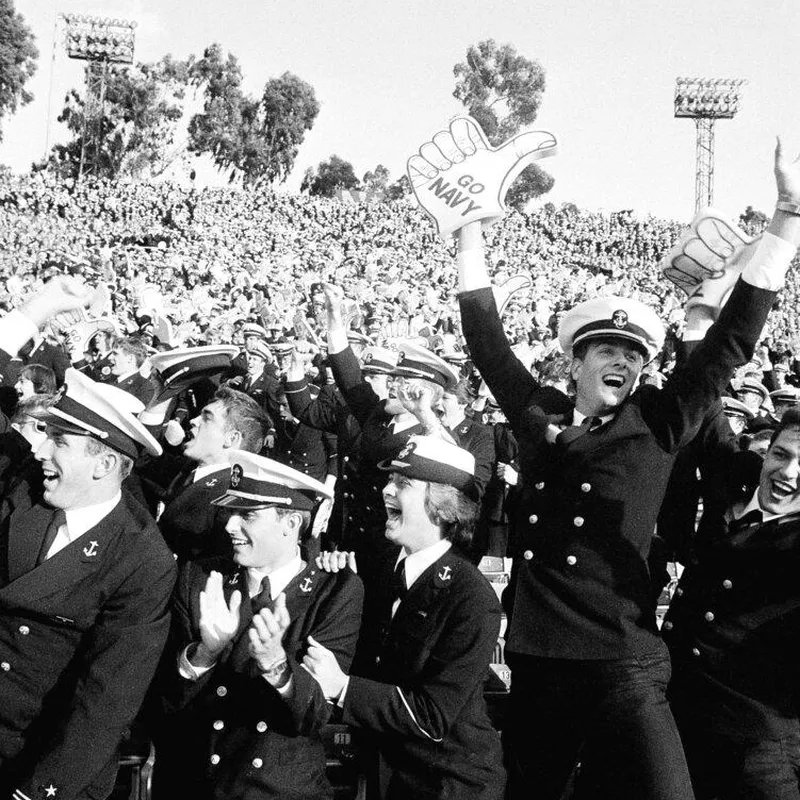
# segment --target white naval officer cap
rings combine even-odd
[[[136,416],[143,408],[141,402],[127,392],[115,387],[95,382],[77,370],[70,368],[65,372],[65,382],[59,391],[53,404],[43,411],[32,415],[46,422],[48,426],[69,434],[89,436],[135,460],[144,452],[157,456],[162,454],[162,448]]]
[[[415,479],[452,486],[470,496],[474,496],[475,488],[474,482],[475,458],[469,451],[436,436],[413,435],[394,458],[379,461],[378,468],[384,471],[396,472]]]
[[[647,362],[657,355],[663,345],[665,335],[664,326],[655,311],[643,303],[634,299],[615,296],[607,296],[592,299],[578,304],[565,314],[559,327],[559,342],[563,351],[570,355],[575,345],[591,339],[612,337],[627,340],[637,347],[644,355]]]
[[[460,374],[452,365],[423,346],[415,342],[406,340],[398,343],[398,356],[397,365],[393,372],[396,376],[420,378],[434,382],[447,390],[451,389],[459,382]]]
[[[391,349],[374,345],[370,345],[365,348],[360,357],[362,372],[385,374],[389,374],[393,372],[397,364],[399,352]]]
[[[211,501],[212,505],[233,509],[258,509],[272,506],[302,510],[313,510],[318,500],[333,497],[332,491],[321,482],[283,464],[263,456],[240,450],[230,450],[231,471],[229,487],[223,495]]]
[[[722,396],[723,413],[728,417],[739,417],[748,420],[755,418],[755,413],[747,406],[742,402],[729,396]]]
[[[796,405],[800,404],[800,389],[792,386],[786,386],[770,393],[770,397],[774,403],[779,403],[787,405]]]

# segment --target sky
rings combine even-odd
[[[800,3],[795,0],[658,0],[527,0],[405,0],[391,4],[378,0],[50,0],[14,0],[36,36],[40,54],[38,71],[29,86],[36,100],[3,122],[0,162],[24,172],[50,145],[65,137],[55,120],[68,88],[82,85],[81,66],[64,55],[62,27],[54,38],[57,15],[68,11],[137,20],[135,60],[152,62],[167,53],[183,58],[216,41],[241,60],[246,90],[256,95],[270,78],[291,70],[314,87],[322,108],[300,151],[286,189],[296,190],[305,169],[336,154],[353,163],[357,176],[383,162],[395,180],[403,172],[408,156],[461,110],[453,96],[453,65],[463,60],[467,46],[487,38],[511,43],[526,57],[538,59],[547,72],[547,89],[534,127],[554,132],[559,142],[559,155],[541,164],[556,177],[555,187],[545,200],[573,203],[590,210],[631,210],[687,222],[694,212],[695,123],[672,117],[676,76],[747,78],[738,117],[716,123],[715,207],[736,217],[748,205],[770,212],[775,198],[772,164],[775,135],[782,134],[788,151],[800,153]],[[210,168],[200,174],[213,180]]]

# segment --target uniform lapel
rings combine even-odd
[[[453,582],[457,568],[457,564],[452,552],[449,550],[426,569],[412,585],[398,607],[391,625],[400,624],[402,620],[413,620],[420,622],[428,617],[428,611],[438,600],[442,593],[448,591]]]
[[[54,510],[39,504],[25,509],[18,509],[13,512],[9,520],[8,543],[8,578],[11,583],[35,567],[43,541],[46,530],[54,514]]]
[[[45,597],[60,593],[114,558],[114,543],[124,526],[125,511],[123,499],[111,512],[95,526],[53,556],[37,566],[36,563],[47,525],[52,515],[50,509],[38,505],[33,507],[18,520],[10,519],[9,544],[10,583],[1,591],[7,600],[20,591],[24,597]]]

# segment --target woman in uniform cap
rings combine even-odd
[[[482,689],[499,631],[501,608],[489,583],[458,550],[469,542],[478,510],[474,498],[474,458],[465,450],[434,436],[413,436],[397,456],[380,464],[391,475],[383,493],[387,513],[386,538],[403,548],[397,560],[389,563],[383,583],[381,646],[372,676],[348,675],[328,649],[313,641],[303,662],[322,687],[326,697],[343,708],[343,721],[376,734],[380,758],[379,779],[382,797],[392,800],[435,798],[478,798],[486,800],[502,797],[505,783],[499,738],[488,717]]]

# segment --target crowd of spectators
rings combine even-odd
[[[455,304],[452,256],[425,215],[410,201],[358,205],[333,199],[237,189],[85,180],[74,184],[41,172],[21,177],[4,176],[0,185],[0,273],[6,282],[0,303],[9,309],[55,269],[87,272],[89,266],[112,290],[104,313],[117,319],[125,332],[135,332],[140,316],[156,314],[172,323],[171,344],[197,344],[225,340],[227,326],[248,318],[257,319],[280,335],[292,332],[296,310],[304,309],[314,328],[320,310],[314,306],[311,287],[320,280],[335,280],[356,303],[351,310],[352,326],[388,336],[459,332]],[[598,294],[630,295],[651,304],[674,329],[681,319],[682,293],[661,277],[658,264],[678,237],[683,224],[622,211],[608,214],[583,211],[568,203],[560,208],[548,203],[528,214],[511,212],[488,232],[488,253],[499,283],[506,276],[527,272],[533,281],[531,289],[515,297],[505,317],[511,339],[533,346],[533,361],[550,361],[559,315],[575,303]],[[768,337],[788,344],[798,333],[795,309],[800,298],[800,285],[794,278],[769,321]]]

